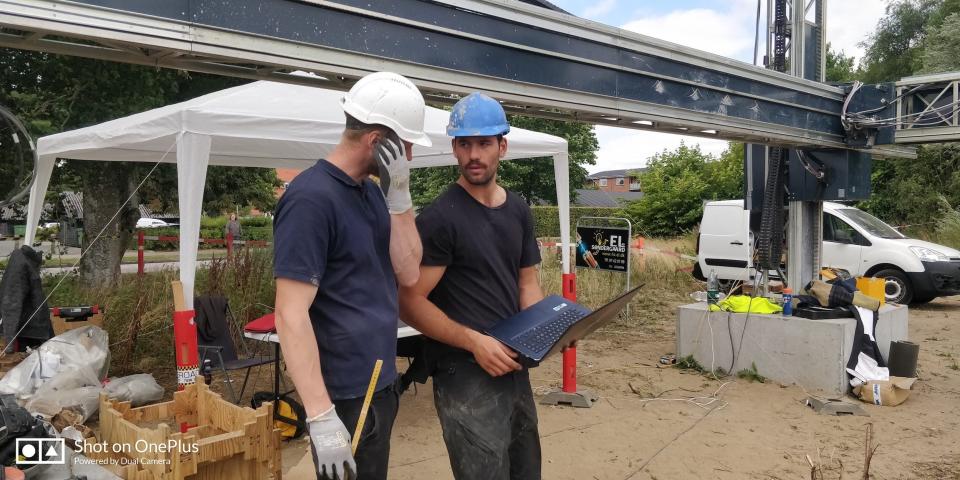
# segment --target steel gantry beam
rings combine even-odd
[[[960,136],[960,75],[953,73],[909,77],[896,82],[896,103],[895,138],[897,143],[925,143],[957,141]]]
[[[0,46],[258,79],[305,83],[345,89],[365,73],[387,69],[406,75],[422,88],[432,103],[451,103],[469,91],[482,90],[503,101],[509,111],[528,115],[740,141],[800,147],[845,148],[840,116],[845,93],[839,88],[788,75],[527,4],[505,0],[394,0],[386,3],[363,0],[168,0],[161,2],[146,0],[0,0]],[[877,156],[913,156],[912,149],[895,146],[877,146],[871,150]],[[314,71],[319,77],[291,76],[294,70]]]

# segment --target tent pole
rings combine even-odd
[[[569,158],[566,150],[562,153],[554,155],[554,165],[560,226],[562,269],[562,292],[564,297],[572,301],[576,301],[576,275],[571,268],[570,257],[570,211],[569,188]],[[563,383],[561,390],[552,392],[545,396],[541,403],[553,405],[568,405],[576,407],[591,407],[596,398],[592,393],[585,391],[578,391],[576,381],[576,347],[571,347],[563,351],[562,379]]]
[[[46,192],[48,188],[55,160],[53,157],[37,157],[35,177],[30,189],[27,216],[27,222],[23,245],[32,245],[35,239],[37,229],[43,209]]]
[[[199,373],[196,325],[194,319],[194,289],[203,195],[211,145],[211,136],[182,131],[177,142],[178,201],[180,213],[180,233],[179,237],[180,255],[180,282],[182,286],[182,300],[175,306],[174,319],[174,336],[177,344],[176,353],[176,360],[178,371],[178,384],[181,388],[185,385],[194,383],[194,379]]]

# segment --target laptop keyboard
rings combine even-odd
[[[585,316],[585,313],[577,310],[568,310],[561,313],[556,320],[542,324],[518,335],[514,340],[519,345],[533,352],[538,352],[549,349],[556,343],[569,327]]]

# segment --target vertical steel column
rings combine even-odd
[[[787,236],[787,284],[796,292],[819,274],[821,266],[823,202],[789,201]],[[825,0],[794,0],[791,17],[792,32],[790,50],[790,73],[795,76],[806,77],[822,82],[825,80],[825,53]],[[806,38],[805,17],[808,6],[816,1],[816,20],[821,23],[812,32],[818,38]],[[816,48],[821,55],[816,64],[817,72],[804,72],[806,48]]]

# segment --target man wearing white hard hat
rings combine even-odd
[[[424,355],[432,364],[434,400],[455,479],[460,480],[535,480],[541,477],[541,454],[536,411],[528,372],[517,362],[517,353],[497,340],[482,333],[544,298],[538,279],[537,266],[541,261],[530,208],[520,196],[503,188],[496,181],[499,162],[507,154],[509,125],[499,101],[475,92],[454,104],[447,129],[461,174],[457,181],[419,214],[417,224],[424,249],[419,281],[413,287],[401,287],[401,316],[426,336]]]
[[[296,176],[279,201],[274,221],[274,273],[276,280],[276,326],[287,367],[305,407],[317,478],[376,480],[387,479],[390,436],[399,401],[395,363],[398,309],[397,286],[416,283],[421,250],[408,186],[413,145],[431,146],[423,130],[425,106],[421,92],[407,79],[395,73],[377,72],[360,79],[341,101],[347,122],[341,140],[328,157]],[[351,452],[351,435],[358,419],[373,367],[378,359],[384,361],[355,457]],[[380,177],[379,186],[368,178],[371,174]]]

